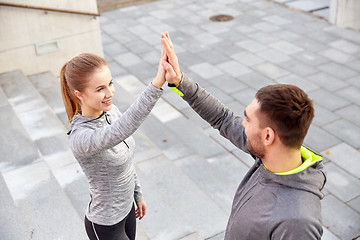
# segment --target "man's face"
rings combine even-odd
[[[242,120],[242,125],[245,129],[245,133],[247,137],[247,148],[251,154],[255,155],[261,159],[264,157],[265,153],[265,146],[262,140],[262,136],[261,134],[262,130],[260,127],[260,120],[257,111],[258,111],[260,107],[258,102],[255,98],[248,106],[244,112],[245,116],[243,122]]]

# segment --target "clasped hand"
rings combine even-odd
[[[168,32],[161,34],[161,57],[159,63],[157,76],[156,76],[154,82],[153,80],[153,85],[159,88],[161,88],[163,84],[164,84],[166,80],[168,83],[177,85],[181,82],[182,74],[179,66],[178,59],[175,53],[173,44],[171,40]]]

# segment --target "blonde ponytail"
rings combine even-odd
[[[68,118],[70,124],[77,112],[81,110],[81,106],[78,100],[75,96],[73,92],[70,88],[66,80],[66,75],[65,73],[68,62],[66,62],[61,69],[60,73],[61,91],[63,101]]]

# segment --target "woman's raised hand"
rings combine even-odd
[[[158,70],[157,74],[155,78],[152,83],[154,86],[160,89],[163,85],[165,82],[165,70],[163,67],[163,61],[164,63],[167,59],[166,52],[164,47],[162,43],[161,46],[161,57],[159,61]]]
[[[165,52],[167,59],[164,60],[166,61],[162,61],[162,65],[166,72],[165,74],[165,78],[168,83],[177,85],[181,82],[182,74],[179,66],[178,59],[175,53],[173,44],[171,40],[168,32],[161,34],[161,48],[165,50]]]

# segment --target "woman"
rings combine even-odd
[[[162,94],[161,88],[165,81],[164,71],[160,63],[166,58],[163,48],[157,75],[152,83],[147,86],[137,99],[128,109],[125,113],[121,114],[117,107],[112,104],[112,99],[115,91],[111,74],[108,66],[105,60],[98,56],[86,53],[78,55],[63,65],[60,76],[62,95],[69,121],[71,126],[68,134],[72,151],[88,179],[90,191],[90,199],[85,218],[85,226],[88,236],[92,240],[104,239],[108,240],[117,239],[135,239],[136,227],[136,218],[142,219],[146,212],[146,204],[142,196],[138,179],[131,159],[134,153],[135,143],[131,136],[145,119]],[[134,199],[138,207],[135,212]]]

